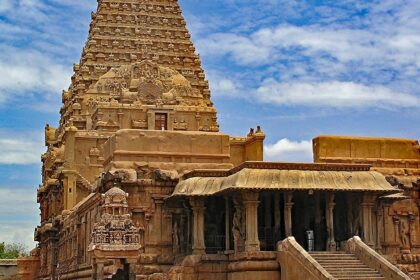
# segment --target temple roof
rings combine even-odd
[[[398,192],[398,189],[391,186],[383,175],[377,172],[364,169],[360,166],[352,170],[339,170],[338,165],[331,165],[328,170],[328,165],[306,164],[285,164],[279,163],[276,169],[275,163],[269,163],[269,165],[262,163],[258,166],[251,167],[249,163],[239,168],[229,171],[219,172],[221,176],[213,172],[214,176],[208,177],[203,176],[191,177],[179,183],[171,196],[208,196],[217,195],[226,192],[245,190],[314,190],[337,191],[355,191],[388,192],[386,193]],[[203,170],[201,175],[206,175]],[[264,168],[265,165],[270,168]],[[295,166],[295,168],[289,168]]]

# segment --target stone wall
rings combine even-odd
[[[17,276],[18,272],[17,261],[15,260],[0,260],[0,280],[15,280]]]

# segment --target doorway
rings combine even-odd
[[[313,231],[314,235],[314,251],[325,251],[327,246],[327,242],[326,213],[326,200],[325,193],[314,192],[308,191],[310,192],[295,192],[293,196],[294,204],[292,210],[292,233],[296,240],[303,248],[308,249],[307,231]]]
[[[156,113],[155,116],[155,130],[160,130],[162,131],[167,130],[167,114],[165,113]]]

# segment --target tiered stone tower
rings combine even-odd
[[[58,174],[68,171],[69,167],[78,172],[65,176],[73,185],[77,180],[82,188],[67,187],[64,202],[64,209],[69,209],[88,194],[82,189],[89,189],[102,167],[103,159],[103,144],[115,131],[122,129],[134,129],[217,132],[219,129],[216,118],[216,111],[210,99],[209,87],[200,64],[200,57],[196,54],[177,1],[172,0],[158,1],[115,1],[99,0],[97,13],[93,13],[88,39],[79,64],[75,64],[71,84],[68,90],[63,92],[60,124],[57,130],[46,125],[46,143],[48,150],[43,158],[44,166],[43,172],[44,184],[40,191],[41,197],[47,197],[45,186],[58,184]],[[74,150],[68,146],[74,143],[77,130],[77,138],[85,138],[85,145]],[[84,157],[81,162],[74,162],[80,160],[80,156]]]
[[[185,119],[174,115],[171,124],[175,123],[175,129],[218,131],[215,119],[215,111],[210,100],[209,87],[200,64],[200,57],[196,54],[177,1],[172,0],[160,1],[112,1],[100,0],[97,12],[93,13],[88,39],[79,64],[74,65],[74,73],[69,91],[63,91],[63,106],[61,110],[61,120],[58,136],[64,133],[64,128],[73,125],[80,130],[102,129],[100,128],[113,129],[111,124],[106,125],[107,117],[102,118],[96,111],[98,103],[116,101],[120,104],[132,104],[134,108],[143,105],[170,105],[173,111],[176,104],[178,111],[191,111],[204,112],[212,117],[209,122],[196,127]],[[142,119],[133,119],[131,125],[147,128]],[[128,128],[123,121],[118,128]],[[193,110],[190,106],[202,108]],[[138,80],[145,73],[144,79]]]
[[[137,209],[133,220],[146,230],[145,221],[154,213],[152,221],[160,224],[164,214],[161,206],[165,197],[170,195],[179,177],[185,172],[199,168],[214,169],[229,168],[246,160],[258,160],[262,158],[263,133],[259,131],[242,138],[232,138],[219,132],[215,108],[210,99],[210,91],[198,56],[193,45],[177,0],[98,0],[98,10],[93,13],[87,43],[83,49],[80,64],[75,64],[71,84],[68,90],[63,91],[60,123],[58,128],[45,126],[45,143],[49,150],[42,156],[43,168],[43,183],[38,190],[38,200],[41,211],[41,225],[36,229],[35,238],[39,243],[40,268],[39,277],[51,279],[65,274],[68,279],[83,279],[76,271],[93,265],[87,250],[91,241],[90,236],[100,216],[100,195],[117,185],[127,193],[133,194],[128,200],[131,209]],[[156,255],[171,242],[171,226],[167,224],[166,240],[156,239],[165,229],[155,226],[150,238],[143,236],[145,251]],[[140,198],[133,199],[146,184],[152,188]],[[171,181],[162,184],[168,188],[164,189],[154,180],[156,176]],[[123,183],[129,181],[132,187],[125,190]],[[85,275],[91,275],[91,270],[85,270]]]

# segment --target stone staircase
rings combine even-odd
[[[379,272],[371,268],[370,268],[357,258],[354,254],[350,254],[345,252],[338,252],[311,252],[310,255],[329,273],[336,279],[343,280],[385,280],[386,278],[382,276]]]

